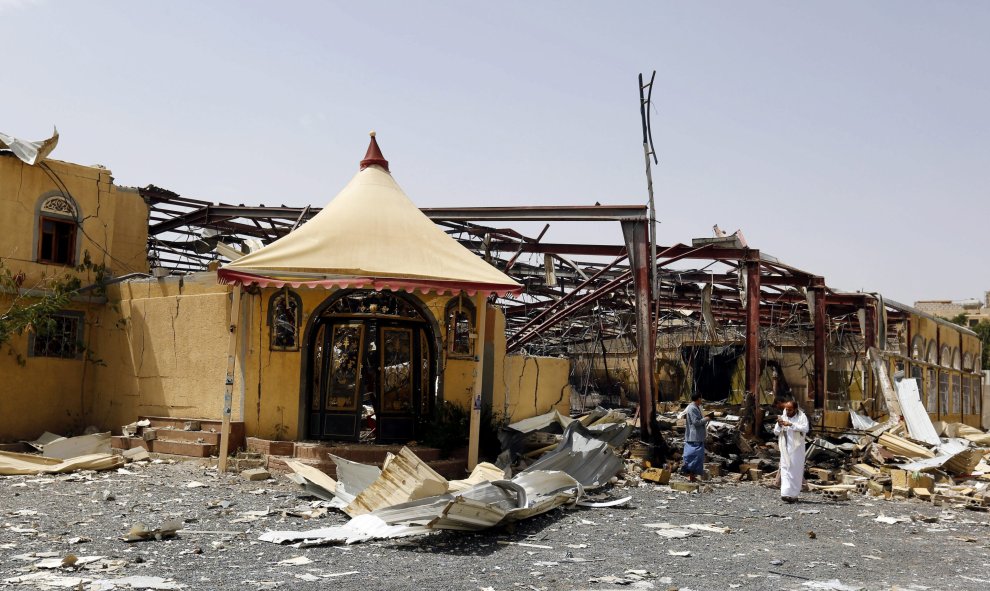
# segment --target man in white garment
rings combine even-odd
[[[784,405],[784,412],[778,419],[773,432],[778,435],[778,445],[780,453],[779,471],[782,500],[789,503],[796,502],[801,490],[804,475],[805,455],[805,436],[809,430],[809,424],[807,416],[800,409],[794,400],[789,400]]]

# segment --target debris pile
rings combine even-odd
[[[126,459],[110,454],[110,433],[91,433],[75,437],[63,437],[46,431],[36,440],[24,443],[38,451],[42,455],[14,452],[0,451],[0,475],[35,475],[73,472],[80,470],[103,470],[114,469],[124,465]]]
[[[521,445],[533,433],[552,424],[566,425],[553,448],[513,476],[512,470],[487,463],[480,463],[465,480],[447,481],[407,448],[387,457],[381,469],[332,457],[337,466],[337,480],[317,470],[294,461],[286,462],[294,473],[290,477],[312,495],[328,500],[352,519],[342,526],[303,531],[269,531],[260,536],[261,540],[280,544],[292,543],[301,547],[328,544],[348,544],[370,540],[424,535],[439,530],[478,531],[539,515],[566,504],[581,504],[586,492],[607,485],[623,467],[623,461],[617,452],[632,431],[624,416],[603,421],[607,413],[596,420],[571,420],[561,415],[537,417],[526,424],[515,424],[512,430],[521,436],[509,438]],[[586,506],[613,506],[628,499],[603,503],[589,502]]]

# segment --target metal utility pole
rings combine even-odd
[[[657,264],[657,237],[656,216],[653,187],[651,157],[654,164],[659,164],[653,144],[651,126],[651,98],[656,71],[654,70],[651,76],[649,83],[644,85],[643,75],[639,73],[639,88],[642,129],[642,137],[649,202],[650,239],[652,252],[652,290],[654,295],[659,292],[659,278]]]

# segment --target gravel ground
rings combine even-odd
[[[475,534],[444,532],[432,536],[341,547],[295,548],[256,541],[259,534],[270,529],[308,529],[345,523],[346,516],[332,510],[323,518],[285,517],[281,511],[311,504],[285,478],[251,483],[232,476],[221,478],[212,470],[194,462],[129,465],[124,473],[89,473],[34,477],[0,477],[0,589],[46,588],[39,579],[12,583],[11,578],[43,574],[99,580],[136,576],[160,577],[190,589],[474,589],[512,590],[517,589],[809,589],[807,582],[837,580],[850,589],[990,589],[990,515],[935,506],[915,500],[885,501],[855,495],[850,502],[827,503],[810,493],[797,505],[783,505],[773,490],[753,484],[710,484],[702,494],[677,493],[664,486],[613,487],[605,492],[615,497],[631,495],[633,501],[624,507],[560,509],[506,529]],[[130,543],[121,540],[136,521],[155,528],[172,516],[185,521],[177,538]],[[715,524],[732,529],[729,533],[700,532],[686,539],[664,539],[646,523]],[[104,557],[79,569],[38,569],[45,557],[60,559],[69,554]],[[85,589],[110,588],[108,584],[60,580],[63,584]],[[892,525],[874,521],[881,514],[909,519]],[[297,556],[313,561],[306,565],[278,564]],[[247,514],[268,509],[273,513],[264,517]],[[206,486],[189,488],[192,481]]]

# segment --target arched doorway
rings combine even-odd
[[[307,438],[322,440],[360,440],[364,427],[362,416],[365,406],[373,407],[375,415],[375,439],[380,442],[405,442],[420,437],[421,425],[431,414],[435,404],[436,360],[435,332],[429,314],[419,302],[403,294],[388,291],[346,290],[332,295],[314,314],[309,325],[304,370]]]

